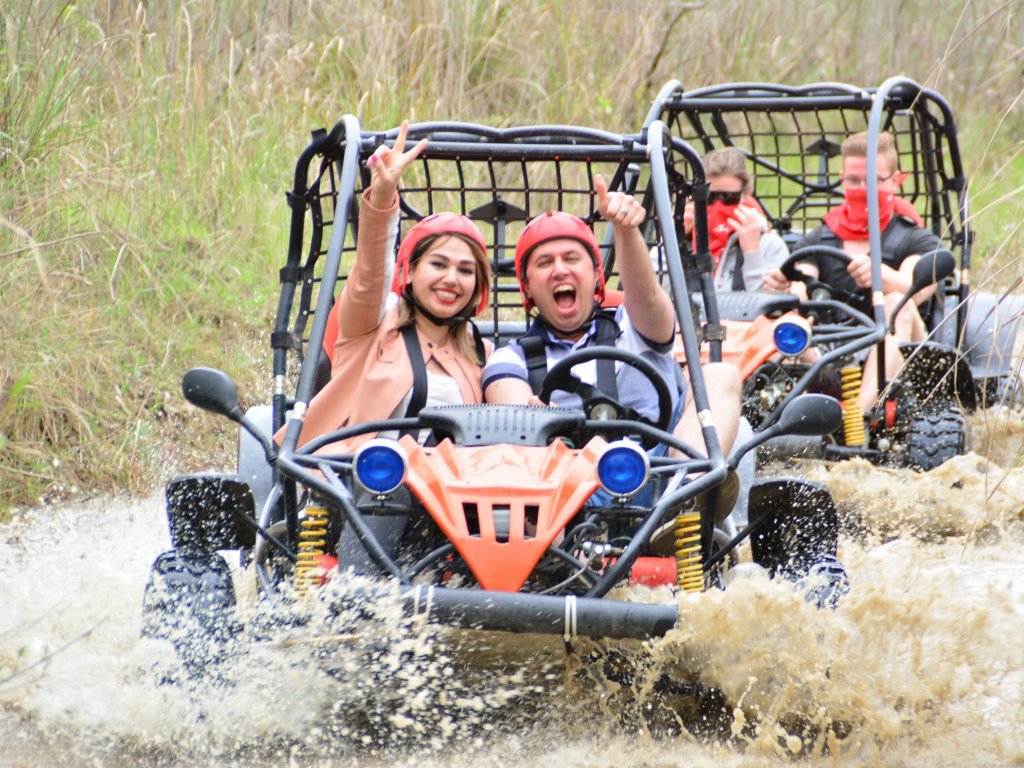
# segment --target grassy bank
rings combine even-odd
[[[368,127],[391,127],[400,121],[448,118],[502,125],[538,122],[591,124],[613,130],[635,128],[662,83],[674,77],[691,86],[739,79],[798,83],[829,79],[872,86],[900,73],[937,88],[956,108],[974,188],[982,275],[1019,262],[1022,241],[1018,199],[1024,173],[1022,86],[1023,2],[979,2],[941,14],[926,0],[822,2],[737,0],[713,3],[412,0],[408,3],[188,2],[74,4],[10,0],[0,12],[0,507],[95,490],[150,488],[156,477],[195,464],[228,430],[185,407],[177,385],[183,369],[204,362],[230,371],[250,401],[268,398],[268,339],[288,221],[284,192],[309,131],[352,111]]]

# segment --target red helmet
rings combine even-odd
[[[561,211],[549,211],[533,219],[525,228],[517,241],[515,255],[515,268],[525,308],[529,312],[534,306],[533,301],[527,297],[525,272],[526,260],[535,248],[545,242],[558,239],[569,239],[578,241],[590,252],[596,268],[597,278],[594,298],[597,303],[603,302],[605,295],[605,279],[599,245],[593,231],[581,218]]]
[[[461,236],[477,243],[483,251],[484,257],[478,267],[477,279],[482,286],[479,304],[473,312],[473,316],[480,314],[486,308],[489,286],[489,265],[486,258],[487,248],[484,238],[478,227],[466,216],[455,213],[438,213],[423,218],[408,231],[402,240],[399,248],[392,285],[392,292],[401,294],[408,282],[411,270],[411,257],[416,248],[422,240],[428,237],[440,235],[448,235]]]

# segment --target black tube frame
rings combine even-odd
[[[892,77],[877,88],[863,88],[843,83],[825,82],[796,86],[756,82],[731,83],[687,90],[676,79],[666,83],[652,103],[645,120],[645,126],[658,119],[674,129],[685,121],[704,145],[705,150],[732,143],[721,115],[748,112],[766,113],[817,112],[846,110],[859,111],[867,117],[869,140],[869,202],[874,200],[874,212],[869,215],[871,226],[877,228],[877,177],[872,174],[877,167],[877,136],[897,114],[913,114],[917,126],[913,139],[923,162],[918,172],[925,187],[918,191],[926,196],[932,230],[947,242],[955,254],[959,253],[959,277],[955,292],[946,295],[956,297],[955,325],[951,334],[962,347],[965,334],[972,240],[967,183],[961,157],[956,125],[950,104],[937,92],[904,77]],[[799,179],[759,157],[747,155],[749,160],[769,169],[780,177],[798,181],[811,191],[822,192],[834,187],[814,183],[804,178]],[[949,159],[950,168],[944,183],[936,159],[940,153]],[[957,193],[957,205],[954,211],[948,202],[946,192]],[[880,282],[873,274],[873,291],[879,291]],[[877,254],[876,239],[870,238],[872,251]],[[676,131],[677,135],[685,137],[685,132]]]
[[[292,230],[274,334],[274,426],[285,429],[275,464],[277,482],[285,486],[289,540],[294,548],[297,537],[296,499],[302,487],[344,516],[380,572],[408,585],[409,579],[375,539],[339,475],[351,457],[315,457],[311,453],[321,446],[360,432],[381,430],[385,421],[327,434],[296,450],[304,413],[314,393],[318,355],[310,352],[321,347],[346,245],[345,235],[357,214],[357,181],[367,182],[365,162],[381,142],[394,142],[399,129],[378,133],[361,131],[355,117],[345,116],[329,133],[319,132],[299,158],[289,199],[292,209]],[[657,221],[686,358],[700,360],[699,344],[683,279],[678,242],[684,198],[690,190],[706,188],[699,156],[688,144],[672,137],[664,126],[655,121],[641,135],[622,135],[571,126],[533,126],[505,129],[462,123],[426,123],[409,126],[409,141],[429,137],[431,141],[422,158],[460,162],[477,157],[526,164],[573,160],[614,163],[618,169],[608,183],[612,190],[629,181],[627,168],[637,166],[649,168],[643,202]],[[601,422],[602,433],[644,433],[673,445],[692,458],[679,459],[680,469],[697,476],[649,510],[634,540],[606,572],[596,575],[586,597],[601,597],[625,576],[665,514],[725,480],[727,467],[711,418],[707,389],[698,365],[690,373],[691,393],[702,418],[707,457],[661,430],[632,422]],[[325,252],[320,252],[324,222],[319,184],[337,185],[330,244]],[[288,351],[297,351],[301,360],[294,397],[285,396]],[[315,279],[313,268],[321,257],[323,264],[308,340],[301,337],[310,312]],[[698,237],[706,251],[707,231],[705,201],[698,201]],[[680,165],[690,172],[685,184],[669,190],[669,159],[678,177]],[[401,208],[414,219],[435,211],[416,211],[403,196]],[[316,159],[320,159],[320,174],[311,185],[308,180]],[[313,232],[305,234],[306,209],[312,210]],[[387,428],[403,428],[405,421],[386,421]],[[301,248],[308,239],[310,246],[304,262]]]

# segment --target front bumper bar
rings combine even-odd
[[[425,615],[428,621],[456,627],[495,631],[557,635],[569,642],[576,637],[643,639],[662,636],[675,626],[678,617],[676,604],[653,604],[626,602],[604,598],[541,595],[512,592],[454,590],[431,586],[401,586],[398,591],[404,612],[410,616]],[[382,588],[377,596],[382,599],[395,593],[393,588]],[[374,599],[374,594],[360,590],[360,598]]]

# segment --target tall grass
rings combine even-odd
[[[283,191],[310,132],[352,111],[368,128],[391,128],[403,118],[479,121],[497,125],[540,122],[589,124],[613,130],[634,129],[663,81],[676,77],[689,87],[737,79],[797,83],[831,79],[873,86],[892,74],[908,75],[943,92],[958,112],[977,195],[979,250],[993,266],[1020,259],[1022,234],[1014,196],[1021,177],[1022,2],[972,2],[941,12],[926,0],[821,2],[730,0],[712,3],[527,0],[450,0],[220,3],[213,0],[84,3],[8,0],[0,15],[0,508],[112,485],[130,492],[150,487],[156,474],[190,465],[225,434],[182,404],[176,381],[191,363],[215,364],[232,372],[251,401],[266,399],[267,342],[288,223]]]

